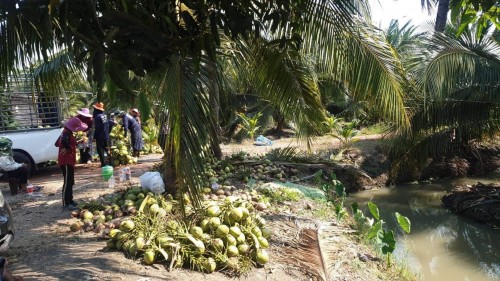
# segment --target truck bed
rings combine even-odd
[[[34,164],[37,164],[57,159],[58,152],[58,148],[54,145],[63,130],[60,126],[55,128],[51,127],[51,128],[30,129],[15,131],[1,132],[0,136],[9,138],[13,143],[13,150],[23,152],[31,157]]]

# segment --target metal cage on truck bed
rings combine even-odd
[[[0,132],[26,130],[38,128],[59,127],[61,126],[62,116],[62,111],[59,97],[46,95],[44,93],[20,92],[4,92],[0,94]]]

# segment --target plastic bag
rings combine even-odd
[[[146,190],[152,191],[153,193],[157,193],[157,194],[165,192],[165,186],[162,178],[160,173],[158,172],[147,172],[140,176],[140,183],[142,188]]]
[[[273,144],[271,140],[261,135],[259,135],[254,143],[254,145],[261,146],[269,146]]]

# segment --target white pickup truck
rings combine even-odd
[[[28,163],[30,171],[35,171],[39,165],[48,161],[57,159],[58,149],[54,145],[62,130],[61,122],[62,115],[59,98],[55,97],[49,97],[39,93],[23,92],[0,93],[0,136],[10,138],[13,143],[14,159],[18,162]]]

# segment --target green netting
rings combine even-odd
[[[302,185],[296,184],[289,182],[282,183],[280,182],[271,182],[262,185],[258,188],[267,188],[271,189],[278,188],[282,188],[293,189],[303,194],[307,197],[316,200],[326,200],[326,196],[325,196],[324,192],[316,188],[307,187]]]

